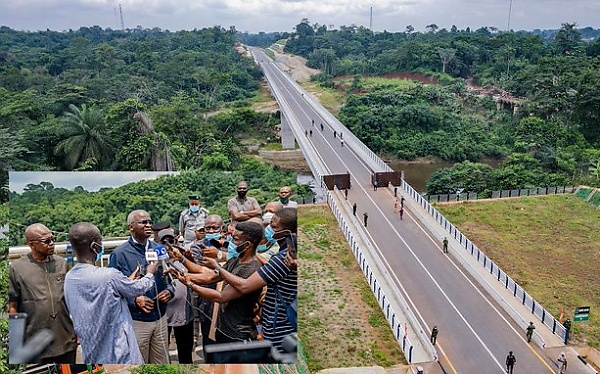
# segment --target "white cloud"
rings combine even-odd
[[[450,28],[454,23],[460,28],[470,27],[474,29],[484,26],[494,26],[504,29],[507,22],[509,0],[258,0],[121,0],[126,27],[143,26],[174,30],[210,27],[214,25],[233,26],[242,31],[289,31],[305,17],[312,23],[342,25],[368,25],[369,9],[373,5],[375,31],[402,31],[410,23],[418,30],[424,30],[426,25],[434,23],[441,27]],[[18,29],[41,30],[48,28],[57,30],[76,29],[82,26],[99,25],[103,27],[118,27],[119,22],[115,18],[114,9],[118,8],[119,0],[19,0],[6,1],[0,14],[0,24]],[[511,26],[515,29],[558,28],[562,22],[576,22],[581,26],[600,27],[600,0],[514,0]]]

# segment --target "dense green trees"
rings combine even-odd
[[[6,27],[0,28],[0,125],[2,136],[9,136],[12,144],[1,159],[15,169],[103,170],[166,169],[189,167],[200,167],[206,154],[198,150],[219,147],[231,150],[224,153],[233,164],[240,155],[229,135],[219,134],[209,114],[216,110],[243,108],[258,91],[261,74],[251,59],[236,51],[237,36],[235,30],[216,27],[199,30],[173,32],[140,28],[123,32],[93,26],[67,32],[48,31],[31,33],[14,31]]]
[[[25,192],[21,194],[11,194],[10,224],[15,233],[11,237],[11,244],[22,243],[23,230],[28,225],[35,222],[44,222],[55,231],[62,233],[59,239],[63,240],[71,225],[82,220],[96,223],[105,236],[127,236],[126,216],[132,209],[147,209],[155,221],[178,222],[179,214],[187,205],[187,195],[191,192],[199,193],[204,206],[227,219],[227,200],[235,195],[237,183],[241,180],[247,180],[251,189],[249,195],[255,197],[263,205],[277,198],[279,189],[283,184],[292,186],[296,195],[310,196],[310,190],[305,186],[296,186],[296,174],[279,172],[251,158],[246,158],[241,164],[237,171],[229,172],[197,169],[184,172],[176,176],[166,176],[153,180],[136,182],[119,188],[102,190],[98,192],[87,192],[80,188],[69,190],[54,187],[51,183],[43,182],[37,185],[28,185]]]

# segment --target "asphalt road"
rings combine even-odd
[[[440,238],[432,238],[407,209],[402,221],[394,210],[394,195],[387,187],[374,191],[369,181],[373,171],[355,154],[347,143],[342,147],[339,135],[334,137],[332,128],[320,117],[305,99],[283,75],[261,50],[252,49],[271,84],[279,88],[287,103],[301,123],[303,134],[305,129],[313,132],[310,142],[332,174],[350,172],[352,180],[348,203],[357,202],[357,219],[362,220],[362,213],[367,212],[369,217],[367,231],[378,253],[393,274],[397,285],[405,294],[423,327],[429,333],[435,324],[440,330],[436,347],[442,369],[438,372],[457,373],[505,373],[505,360],[509,350],[513,350],[517,360],[514,373],[552,373],[555,367],[552,359],[536,347],[527,343],[524,338],[525,334],[460,267],[448,256],[442,253]],[[322,121],[325,127],[322,132],[319,125]]]

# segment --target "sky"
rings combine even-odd
[[[150,180],[166,174],[179,174],[175,172],[9,172],[9,190],[18,193],[22,193],[24,187],[28,184],[38,184],[41,182],[50,182],[56,187],[66,188],[71,190],[79,185],[88,191],[97,191],[104,187],[118,187],[123,185],[141,180]]]
[[[217,25],[227,28],[234,26],[239,31],[256,32],[291,31],[305,17],[310,22],[338,27],[351,24],[369,26],[369,10],[373,5],[373,27],[375,31],[403,31],[410,23],[418,31],[424,31],[426,26],[433,23],[439,27],[448,29],[455,24],[460,30],[469,27],[476,29],[483,26],[493,26],[505,31],[508,24],[509,7],[512,1],[510,28],[515,30],[556,29],[564,22],[575,22],[581,27],[600,27],[600,0],[345,0],[121,0],[125,28],[134,28],[139,25],[145,28],[157,27],[174,31],[178,30],[211,27]],[[118,17],[119,0],[8,0],[3,2],[0,14],[0,24],[19,30],[44,30],[48,29],[60,31],[87,26],[99,25],[104,28],[120,28]]]

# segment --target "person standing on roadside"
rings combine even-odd
[[[443,253],[448,253],[448,241],[447,237],[444,237],[443,242]]]
[[[437,338],[439,331],[437,327],[438,326],[433,326],[432,332],[431,333],[431,337],[430,339],[432,344],[435,345],[437,340]]]
[[[400,207],[399,215],[401,220],[403,220],[404,208],[402,207]]]
[[[369,213],[365,212],[364,211],[363,216],[364,227],[367,227],[368,215],[368,214]]]
[[[356,216],[357,206],[356,202],[354,203],[353,204],[352,208],[353,210],[353,215]]]
[[[566,373],[567,365],[567,360],[566,356],[564,352],[561,352],[557,360],[560,363],[559,374],[564,374]]]
[[[534,323],[532,322],[531,321],[529,325],[526,329],[527,342],[531,342],[532,336],[535,329]]]

